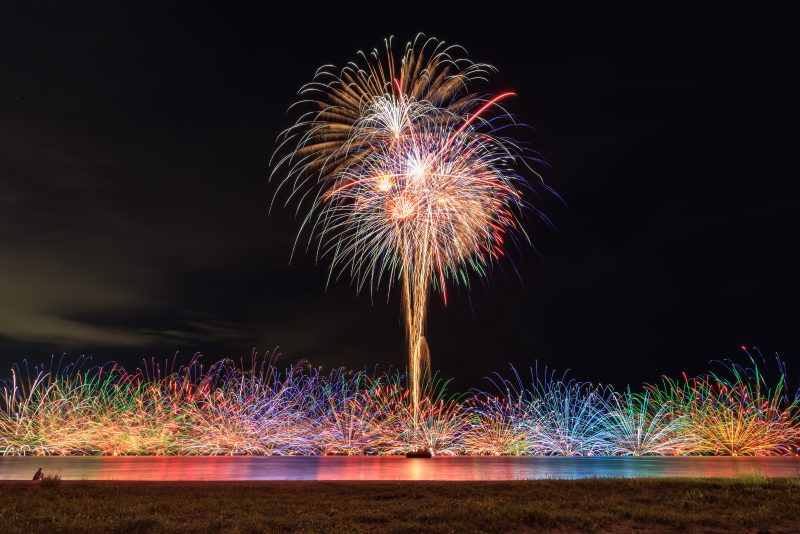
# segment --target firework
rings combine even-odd
[[[557,378],[554,372],[545,370],[541,374],[538,368],[531,368],[531,379],[529,387],[513,367],[511,380],[497,374],[491,381],[498,395],[492,400],[492,393],[478,393],[479,397],[484,396],[488,399],[489,413],[496,417],[496,414],[507,414],[507,435],[513,436],[520,435],[519,444],[525,446],[518,450],[525,454],[540,455],[562,455],[569,456],[606,454],[608,447],[603,426],[607,414],[604,410],[606,406],[605,396],[611,392],[609,388],[597,387],[589,383]]]
[[[493,456],[510,455],[523,455],[529,453],[530,445],[524,423],[528,418],[524,412],[528,405],[523,403],[510,404],[510,399],[504,397],[478,394],[469,406],[470,418],[462,438],[466,455],[489,455]]]
[[[447,392],[447,382],[434,376],[425,383],[416,414],[404,374],[335,370],[325,373],[301,364],[280,368],[273,357],[253,358],[248,363],[225,360],[204,367],[196,357],[183,366],[151,364],[132,373],[115,364],[92,367],[84,359],[63,367],[59,361],[41,367],[14,366],[9,379],[0,383],[0,455],[252,455],[401,454],[423,449],[438,455],[796,455],[800,441],[798,397],[789,396],[784,365],[778,362],[776,379],[766,377],[758,366],[744,367],[728,363],[723,373],[663,380],[660,385],[648,385],[640,392],[615,390],[532,369],[529,381],[513,370],[510,379],[495,374],[490,392],[474,391],[469,395],[454,395]]]
[[[272,364],[253,365],[248,369],[241,369],[224,360],[208,375],[220,381],[211,387],[201,387],[199,396],[187,406],[186,420],[191,422],[182,438],[185,444],[182,448],[190,454],[232,455],[247,454],[274,455],[301,454],[313,454],[317,451],[306,437],[317,430],[316,420],[309,415],[314,411],[316,399],[310,394],[318,377],[314,371],[303,375],[297,367],[290,367],[282,373]]]
[[[606,439],[610,448],[609,454],[627,456],[666,455],[681,455],[695,449],[696,443],[693,437],[688,431],[688,419],[685,415],[675,414],[671,403],[658,403],[653,401],[650,390],[646,390],[642,393],[632,393],[629,389],[623,393],[612,392],[607,398],[605,425]]]
[[[313,396],[320,401],[316,403],[318,412],[314,418],[320,424],[321,450],[324,455],[361,455],[377,452],[379,440],[378,435],[380,408],[376,399],[379,395],[378,391],[382,386],[381,382],[363,372],[349,372],[342,370],[335,370],[323,380],[317,380],[317,390]]]
[[[281,137],[272,172],[282,169],[286,176],[279,188],[290,188],[289,200],[298,199],[298,209],[307,211],[301,226],[317,244],[317,254],[330,256],[332,277],[348,272],[359,289],[368,284],[372,291],[385,281],[389,289],[397,282],[401,286],[409,359],[409,378],[414,418],[419,417],[423,377],[431,369],[425,333],[425,321],[429,292],[437,288],[447,302],[446,282],[468,284],[470,271],[485,276],[492,264],[504,256],[506,244],[525,236],[518,221],[525,205],[520,192],[524,182],[515,169],[529,167],[530,154],[501,132],[515,123],[508,113],[496,113],[502,100],[514,94],[509,92],[487,97],[472,92],[471,84],[493,72],[492,67],[467,60],[461,48],[419,36],[396,58],[389,38],[383,52],[361,53],[358,59],[339,70],[329,66],[320,70],[312,82],[300,89],[299,108],[308,108]]]
[[[526,423],[533,454],[573,456],[596,455],[606,454],[608,446],[602,431],[604,398],[608,389],[596,387],[589,383],[573,381],[554,380],[552,375],[546,380],[536,377],[530,390],[533,401],[532,407],[535,417]]]
[[[410,391],[402,386],[404,376],[395,374],[384,377],[383,387],[376,389],[375,403],[378,411],[375,428],[379,450],[385,454],[403,454],[414,451],[424,450],[436,455],[455,455],[462,452],[461,435],[465,427],[465,411],[457,396],[449,396],[446,391],[446,383],[434,376],[424,384],[419,404],[416,408],[409,400]]]
[[[689,427],[685,431],[693,454],[704,454],[737,456],[746,455],[783,455],[797,451],[797,443],[800,436],[800,422],[798,418],[799,398],[788,394],[785,365],[776,357],[778,376],[774,386],[770,387],[755,359],[750,356],[750,368],[729,361],[724,363],[725,374],[710,373],[692,378],[684,376],[682,380],[664,378],[662,387],[650,387],[662,405],[668,405],[676,417],[684,418]]]

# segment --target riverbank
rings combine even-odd
[[[735,479],[618,479],[546,480],[503,482],[361,482],[215,482],[205,483],[121,482],[0,482],[0,531],[7,533],[68,532],[249,532],[551,532],[719,532],[787,533],[800,531],[800,479],[770,479],[747,477]]]

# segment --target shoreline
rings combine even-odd
[[[327,457],[264,457],[242,456],[188,457],[144,456],[126,457],[0,457],[0,480],[29,481],[37,469],[42,468],[45,475],[57,476],[64,480],[151,481],[158,482],[181,481],[335,481],[507,481],[541,479],[557,479],[561,480],[603,478],[732,478],[752,476],[767,478],[800,478],[800,458],[796,457],[438,457],[431,459],[408,459],[402,456],[378,457],[331,456]]]

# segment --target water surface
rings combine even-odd
[[[258,480],[477,480],[572,479],[595,477],[734,477],[746,475],[761,475],[769,477],[800,477],[800,457],[752,458],[736,457],[487,457],[436,457],[432,459],[407,459],[403,457],[0,457],[0,480],[30,480],[37,468],[42,467],[46,474],[59,474],[64,480],[215,481]]]

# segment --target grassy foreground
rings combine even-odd
[[[0,482],[0,533],[67,532],[118,532],[128,534],[143,532],[489,532],[729,532],[784,533],[800,531],[800,479],[767,479],[753,477],[736,479],[608,479],[495,482],[251,482],[174,483],[132,482]]]

